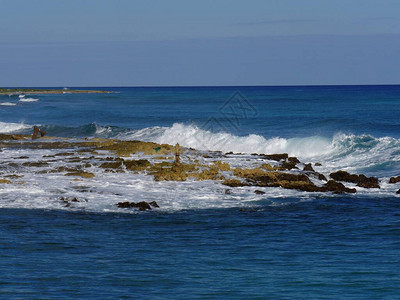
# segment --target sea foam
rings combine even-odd
[[[31,126],[23,123],[10,123],[0,122],[0,133],[17,133],[20,131],[25,130],[31,128]]]

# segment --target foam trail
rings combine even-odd
[[[22,98],[18,101],[23,102],[36,102],[40,100],[36,98],[35,98]]]
[[[0,133],[16,133],[30,128],[33,127],[29,125],[25,125],[24,123],[8,123],[0,122]]]
[[[0,104],[2,106],[15,106],[16,104],[17,103],[7,102],[3,102],[1,103]]]

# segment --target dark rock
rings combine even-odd
[[[378,179],[374,177],[366,177],[365,175],[361,174],[362,175],[350,174],[345,171],[336,171],[338,172],[331,173],[330,176],[333,179],[339,181],[350,182],[358,184],[356,185],[358,186],[366,188],[380,188]]]
[[[320,173],[315,173],[318,174],[318,179],[320,180],[327,181],[327,179],[324,175]]]
[[[341,183],[337,182],[333,180],[329,180],[321,189],[321,191],[329,191],[337,194],[346,192],[347,193],[356,193],[356,189],[354,187],[353,189],[347,188]]]
[[[224,193],[230,195],[232,194],[232,190],[230,189],[225,189]]]
[[[396,194],[400,194],[400,188],[396,193]]]
[[[155,208],[159,208],[159,206],[156,201],[151,201],[153,202],[149,202],[149,205]]]
[[[151,166],[151,164],[148,160],[144,159],[140,159],[142,160],[125,160],[123,163],[127,169],[132,171],[135,170],[137,171],[146,169],[147,167]]]
[[[122,161],[119,161],[115,162],[106,162],[101,164],[100,167],[102,168],[113,169],[117,169],[121,168],[123,164]]]
[[[316,163],[313,165],[318,166],[322,166],[322,164],[320,163]]]
[[[294,161],[283,161],[280,166],[280,169],[285,170],[299,169],[296,166],[296,162]]]
[[[292,163],[296,163],[296,164],[301,162],[297,159],[299,158],[293,157],[288,157],[288,159],[287,160]]]
[[[262,195],[260,194],[265,194],[265,192],[260,190],[255,190],[254,192],[257,194]]]
[[[231,187],[239,187],[245,186],[249,185],[237,179],[228,179],[221,183],[224,185]]]
[[[288,154],[286,153],[282,153],[284,154],[276,154],[264,155],[264,158],[277,161],[284,160],[288,159]]]
[[[305,167],[304,165],[303,171],[308,171],[315,172],[313,168],[312,167],[311,163],[307,164],[305,164]]]
[[[393,184],[396,183],[400,182],[400,176],[396,176],[398,177],[391,177],[389,181],[389,183]]]
[[[22,164],[23,166],[34,167],[42,167],[47,166],[50,164],[47,162],[43,161],[40,161],[36,162],[26,162]]]
[[[367,177],[364,175],[359,175],[359,181],[357,184],[357,186],[365,188],[380,188],[378,179],[375,177]]]
[[[149,203],[145,201],[137,202],[139,203],[125,201],[127,202],[121,202],[117,203],[117,206],[120,208],[137,208],[141,211],[149,210],[153,209],[150,207],[159,207],[157,203],[154,201]]]

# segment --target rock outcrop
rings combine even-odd
[[[398,177],[391,177],[389,181],[389,183],[394,184],[400,182],[400,176],[396,176]]]
[[[127,202],[121,202],[117,203],[117,206],[120,208],[136,208],[141,211],[150,210],[153,208],[159,208],[159,206],[156,201],[149,202],[143,201],[135,203],[136,202],[131,202],[125,201]]]
[[[366,177],[365,175],[361,174],[362,175],[351,174],[345,171],[341,171],[334,172],[330,174],[330,177],[335,180],[340,181],[347,182],[356,183],[357,186],[365,188],[380,188],[378,179],[375,177]]]

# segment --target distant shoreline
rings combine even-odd
[[[28,95],[39,94],[91,94],[110,93],[115,93],[111,91],[101,90],[85,90],[63,89],[8,89],[0,88],[0,95],[15,95],[24,94]]]

